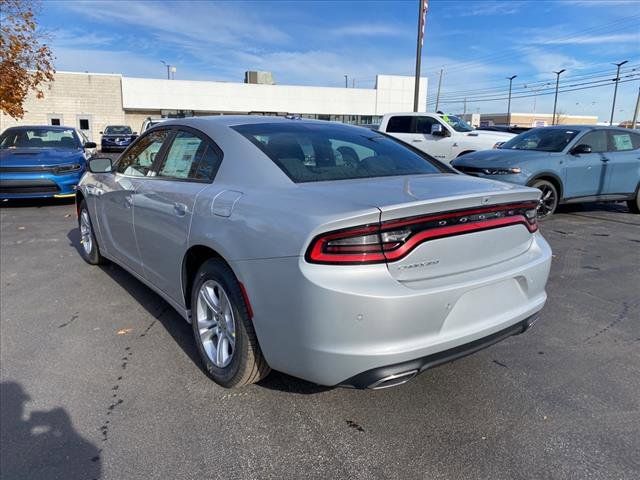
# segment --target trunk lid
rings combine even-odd
[[[539,197],[539,190],[507,183],[456,174],[391,177],[352,181],[333,182],[332,189],[322,188],[333,197],[340,197],[358,204],[376,206],[380,211],[381,231],[384,238],[384,231],[406,236],[405,244],[395,252],[391,250],[386,253],[387,265],[392,276],[400,282],[412,282],[477,270],[509,260],[526,253],[531,244],[533,227],[526,222],[525,213],[535,207]],[[301,187],[315,190],[323,187],[319,183]]]

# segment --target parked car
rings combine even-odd
[[[143,133],[147,130],[154,126],[167,120],[169,120],[165,118],[153,119],[149,117],[143,121],[140,132]]]
[[[195,342],[208,374],[222,386],[231,387],[257,381],[272,368],[323,385],[380,388],[402,383],[429,367],[455,359],[528,329],[545,303],[551,252],[536,225],[538,190],[465,176],[390,137],[362,128],[329,122],[252,116],[221,116],[169,120],[143,134],[113,164],[110,158],[92,159],[77,194],[82,256],[92,265],[108,259],[118,263],[165,298],[192,325]]]
[[[6,129],[0,136],[0,199],[54,197],[74,197],[75,188],[85,170],[86,159],[90,157],[90,151],[96,148],[96,143],[86,141],[84,136],[76,129],[60,126],[19,126]]]
[[[128,147],[137,136],[137,132],[133,132],[130,126],[122,125],[109,125],[105,127],[104,131],[100,132],[102,136],[101,141],[101,152],[116,151],[123,151]]]
[[[516,137],[494,150],[477,152],[455,160],[452,164],[456,169],[474,176],[497,179],[507,182],[535,187],[543,191],[538,213],[540,217],[553,214],[559,204],[593,201],[626,201],[632,213],[640,213],[639,187],[640,183],[640,134],[626,129],[596,126],[573,126],[560,125],[533,129]]]
[[[455,158],[479,150],[491,149],[516,136],[508,133],[481,131],[475,130],[460,118],[453,115],[447,115],[420,112],[416,113],[397,113],[384,115],[378,131],[386,133],[401,140],[441,161],[448,163]]]

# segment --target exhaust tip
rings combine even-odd
[[[409,371],[391,375],[382,378],[371,384],[367,388],[374,390],[383,389],[392,387],[400,385],[406,383],[418,374],[418,370],[414,369]]]

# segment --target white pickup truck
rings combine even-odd
[[[514,137],[514,134],[509,133],[475,130],[457,116],[419,112],[393,113],[384,115],[378,130],[401,140],[441,161],[448,163],[458,156],[478,150],[485,150],[490,149]]]

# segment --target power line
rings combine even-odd
[[[479,94],[504,91],[504,86],[489,87],[475,89],[457,90],[442,93],[441,96],[445,98],[447,97],[469,95]],[[603,71],[584,73],[585,74],[574,75],[566,78],[563,83],[573,82],[572,81],[592,79],[613,76],[612,69],[602,70]],[[552,79],[529,82],[523,82],[514,86],[514,90],[524,91],[543,86],[551,82]],[[626,73],[638,70],[640,70],[640,64],[632,65],[621,70],[621,73]],[[428,96],[433,97],[436,95],[432,94]]]
[[[604,83],[597,85],[592,85],[575,88],[570,88],[559,90],[559,93],[563,93],[607,86],[610,84],[608,83]],[[467,103],[477,103],[495,101],[505,101],[508,97],[497,97],[495,98],[473,99],[466,98]],[[554,95],[555,89],[554,87],[553,91],[543,93],[513,96],[512,99],[519,98],[528,98],[536,96]],[[619,81],[619,84],[636,81],[640,79],[640,74],[633,75],[634,78]],[[459,100],[446,100],[440,102],[442,103],[464,103],[464,98]]]

